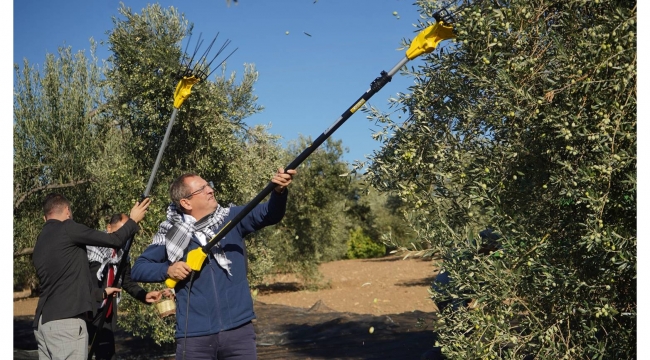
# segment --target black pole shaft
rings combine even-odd
[[[161,161],[163,153],[167,145],[174,122],[178,112],[178,108],[174,108],[169,122],[161,145],[156,159],[147,185],[145,191],[141,196],[141,200],[148,197],[152,188],[154,179]]]
[[[140,201],[142,201],[149,196],[150,191],[152,187],[154,178],[162,158],[162,156],[167,145],[173,124],[178,112],[178,108],[174,108],[169,122],[153,168],[146,188],[144,192],[140,197]],[[102,331],[108,309],[114,298],[113,293],[107,297],[106,303],[99,315],[100,317],[98,326],[93,337],[87,360],[92,360],[92,356],[99,340],[99,336]],[[123,249],[123,253],[116,273],[112,284],[107,284],[107,287],[117,287],[126,269],[128,256],[133,239],[131,236],[127,241]],[[115,313],[118,309],[114,309]]]
[[[369,99],[387,83],[391,81],[392,76],[398,67],[396,66],[389,74],[382,70],[381,76],[375,79],[371,84],[370,88],[351,106],[339,117],[333,125],[324,132],[315,140],[284,169],[286,170],[295,169],[310,155],[328,138],[353,114]],[[219,231],[202,249],[205,254],[227,234],[231,230],[256,206],[265,198],[270,194],[277,185],[271,182],[252,200],[230,221],[223,227]],[[406,61],[402,61],[399,66],[403,65]]]
[[[146,188],[144,192],[140,197],[140,201],[142,201],[149,196],[150,191],[152,187],[154,178],[162,158],[162,156],[167,145],[173,124],[178,112],[178,108],[174,108],[171,118],[169,122],[153,168]],[[88,360],[92,360],[92,356],[94,352],[105,321],[106,314],[109,307],[109,299],[111,303],[114,297],[112,293],[107,298],[106,304],[99,315],[100,317],[99,324],[94,334],[88,356]],[[127,260],[133,238],[127,239],[127,241],[123,249],[122,257],[112,284],[107,284],[107,287],[116,287],[115,285],[119,284],[122,276],[126,268]]]

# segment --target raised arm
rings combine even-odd
[[[271,182],[277,185],[269,197],[269,201],[258,205],[251,211],[241,223],[242,229],[242,236],[245,236],[266,226],[277,224],[284,216],[286,210],[287,198],[288,193],[287,188],[291,183],[293,178],[296,174],[296,170],[288,170],[285,172],[283,168],[279,168]]]
[[[66,221],[66,230],[72,241],[79,245],[87,245],[103,247],[119,248],[123,246],[129,238],[136,234],[139,229],[139,227],[134,220],[129,219],[119,230],[110,234],[102,231],[96,230],[70,220]]]

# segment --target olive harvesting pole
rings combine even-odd
[[[414,38],[406,52],[406,56],[387,72],[383,71],[371,84],[369,89],[348,108],[340,117],[289,164],[285,167],[285,171],[295,169],[327,139],[352,115],[357,111],[376,93],[391,80],[392,76],[398,72],[407,62],[423,54],[433,51],[441,41],[455,37],[453,29],[453,17],[445,10],[441,10],[434,15],[436,23],[424,29]],[[203,246],[188,252],[186,264],[194,271],[200,271],[210,249],[215,245],[246,216],[249,212],[271,193],[276,185],[270,181],[265,188],[252,200],[232,219],[227,223]],[[164,282],[168,287],[174,289],[179,281],[169,278]]]
[[[233,50],[228,56],[209,73],[208,72],[209,68],[212,63],[222,52],[229,44],[231,40],[227,40],[211,61],[207,62],[206,57],[217,38],[219,34],[217,34],[202,55],[194,63],[194,59],[202,43],[200,34],[194,52],[191,57],[187,56],[186,52],[183,53],[180,66],[180,70],[174,74],[175,78],[179,80],[174,91],[174,101],[172,114],[167,126],[165,134],[161,144],[151,173],[145,191],[140,196],[140,202],[149,197],[152,186],[165,149],[168,143],[172,128],[180,107],[183,103],[190,95],[192,86],[206,79],[211,73],[222,65],[228,57],[234,53],[237,49]],[[97,315],[95,319],[99,321],[94,333],[87,359],[92,360],[93,355],[100,338],[110,305],[114,302],[114,295],[112,294],[107,296],[101,311]],[[122,255],[112,283],[107,283],[106,287],[119,287],[128,262],[128,256],[133,239],[131,236],[126,242],[122,250]]]

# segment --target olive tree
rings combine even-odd
[[[473,299],[471,306],[447,306],[436,323],[437,343],[446,357],[456,359],[479,358],[634,358],[636,354],[636,220],[636,1],[585,1],[513,0],[492,2],[476,1],[456,14],[455,32],[458,37],[424,58],[424,66],[404,70],[416,80],[409,92],[394,99],[408,117],[401,124],[371,108],[370,116],[386,126],[374,136],[382,142],[382,149],[374,158],[367,175],[377,188],[396,195],[413,206],[406,219],[432,254],[444,259],[442,265],[452,281],[432,292],[434,301]],[[477,234],[488,226],[501,235],[496,251],[481,252]],[[432,14],[443,5],[440,1],[417,1],[422,17],[420,29],[433,22]]]
[[[383,244],[391,251],[412,248],[413,242],[416,238],[414,233],[407,223],[403,221],[403,214],[408,213],[411,205],[403,201],[399,196],[379,191],[358,174],[354,174],[351,179],[350,187],[347,198],[346,216],[351,230],[360,227],[367,236],[371,238],[373,242]]]
[[[57,54],[47,54],[43,69],[38,69],[25,58],[22,68],[15,63],[13,136],[14,234],[14,252],[29,253],[35,242],[43,222],[41,201],[47,193],[55,191],[63,193],[72,201],[74,217],[92,226],[97,225],[101,217],[100,210],[104,204],[97,202],[97,189],[101,188],[102,178],[93,168],[92,164],[103,163],[112,144],[119,139],[115,133],[107,131],[110,126],[108,118],[102,116],[101,108],[106,89],[101,82],[101,69],[94,55],[96,44],[91,41],[91,59],[82,52],[74,53],[70,47],[60,47]],[[30,285],[33,289],[38,287],[30,258],[25,255],[14,259],[14,286]]]
[[[346,175],[349,171],[348,165],[342,158],[344,149],[340,140],[334,140],[329,138],[297,168],[298,173],[289,189],[291,199],[288,203],[285,217],[277,226],[267,229],[256,237],[259,242],[263,240],[264,248],[275,254],[275,270],[280,269],[284,272],[294,272],[299,275],[307,287],[318,287],[320,278],[318,267],[320,263],[343,258],[347,249],[348,231],[348,223],[345,215],[346,205],[346,195],[350,184]],[[288,144],[283,160],[287,165],[312,143],[310,138],[302,136]]]

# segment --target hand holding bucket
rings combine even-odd
[[[160,301],[156,303],[156,308],[158,312],[160,317],[163,318],[171,315],[175,315],[176,310],[175,299],[175,293],[173,289],[166,289],[161,292],[163,296]]]

